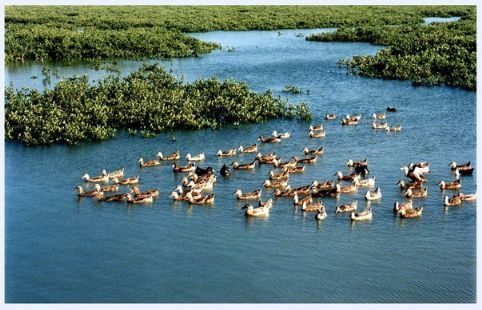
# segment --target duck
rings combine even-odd
[[[317,211],[317,215],[316,213],[315,218],[318,222],[319,221],[326,219],[327,215],[326,209],[323,207],[318,210]]]
[[[197,166],[194,172],[198,177],[206,176],[210,176],[214,174],[214,171],[212,167],[202,168],[198,166]]]
[[[419,168],[417,167],[413,170],[411,170],[407,167],[409,166],[404,166],[400,169],[404,171],[405,176],[406,176],[411,179],[414,183],[421,182],[425,182],[426,180],[426,178],[419,172]]]
[[[361,115],[357,116],[354,116],[346,115],[344,119],[341,120],[342,125],[357,125],[360,119],[361,119]]]
[[[86,182],[99,183],[108,182],[109,180],[109,179],[108,175],[104,175],[96,176],[92,178],[90,178],[89,174],[85,173],[81,178],[85,180]]]
[[[275,189],[274,194],[275,197],[290,197],[290,198],[294,196],[295,193],[289,184],[283,191],[278,188]]]
[[[457,179],[451,182],[446,182],[442,180],[438,183],[439,186],[442,191],[446,189],[453,189],[457,190],[461,188],[461,180],[459,179]]]
[[[254,153],[258,151],[257,146],[257,144],[252,144],[254,145],[248,146],[245,148],[243,148],[242,144],[238,149],[239,152],[242,153]]]
[[[159,190],[157,189],[149,189],[142,192],[141,192],[137,186],[133,186],[131,189],[131,193],[134,193],[135,198],[145,196],[152,196],[155,198],[159,197]]]
[[[250,170],[255,168],[256,159],[252,162],[247,164],[240,164],[236,161],[235,161],[231,164],[235,170]]]
[[[304,201],[301,206],[302,211],[307,212],[317,212],[319,209],[324,208],[324,207],[320,201],[318,201],[314,203],[310,203],[310,204],[305,201]]]
[[[365,199],[369,201],[373,200],[377,200],[381,198],[382,196],[381,190],[380,187],[378,187],[373,191],[367,191],[365,197]]]
[[[280,162],[280,160],[276,158],[273,160],[273,164],[275,168],[281,167],[282,168],[287,167],[291,168],[296,167],[297,162],[298,161],[293,158],[290,160],[286,162]]]
[[[317,149],[314,149],[310,150],[306,147],[302,149],[302,152],[306,155],[323,155],[324,151],[324,147],[322,146]]]
[[[171,154],[166,157],[163,156],[162,152],[159,152],[158,154],[158,158],[160,158],[160,160],[166,161],[170,161],[179,160],[180,158],[180,154],[179,150]]]
[[[234,192],[233,196],[234,194],[238,200],[258,200],[261,198],[262,190],[263,189],[254,190],[256,191],[248,192],[243,194],[241,190],[242,189],[238,189]]]
[[[122,193],[124,194],[118,194],[107,196],[100,197],[96,197],[98,200],[108,202],[124,202],[126,199],[128,194],[126,193]]]
[[[350,215],[350,217],[352,221],[362,221],[371,220],[372,218],[372,209],[370,208],[368,208],[358,213],[352,212]]]
[[[289,179],[289,173],[287,172],[283,172],[283,171],[276,175],[273,170],[270,170],[268,176],[270,180],[281,180],[288,181]]]
[[[271,198],[266,201],[259,201],[258,204],[259,207],[265,207],[269,209],[272,209],[273,205],[272,203],[273,201]]]
[[[325,132],[323,131],[310,131],[309,133],[309,137],[312,138],[324,138],[325,136]]]
[[[455,161],[451,161],[449,164],[451,170],[457,170],[455,169],[459,168],[459,170],[464,169],[470,169],[471,167],[471,163],[470,161],[466,163],[461,164],[457,164]]]
[[[326,120],[335,120],[336,118],[336,114],[326,114],[325,117]]]
[[[400,203],[397,200],[394,204],[393,212],[396,213],[400,212],[403,209],[413,209],[412,200],[408,200],[408,201]]]
[[[77,191],[77,195],[80,197],[94,197],[100,193],[103,193],[99,184],[95,184],[92,190],[91,190],[84,192],[84,190],[81,186],[77,186],[73,189]]]
[[[388,106],[386,109],[387,112],[397,112],[397,108],[392,106]]]
[[[289,184],[285,181],[284,181],[266,180],[263,184],[264,187],[269,188],[286,188],[288,185]]]
[[[337,176],[339,181],[343,181],[341,180],[348,181],[352,181],[360,174],[354,173],[352,173],[347,175],[343,175],[342,172],[338,171],[332,176]]]
[[[385,113],[381,113],[377,114],[378,113],[373,113],[371,117],[374,119],[380,119],[378,120],[385,119],[386,117]]]
[[[231,174],[230,167],[225,164],[224,163],[220,170],[220,174],[224,177],[230,176]]]
[[[456,168],[454,173],[456,177],[457,178],[461,177],[459,176],[471,175],[473,174],[474,168],[472,167],[470,168],[466,168],[462,169]]]
[[[388,128],[388,123],[386,122],[380,123],[372,122],[371,125],[372,129],[384,129]]]
[[[132,198],[131,194],[129,193],[126,194],[126,199],[128,203],[134,204],[138,204],[151,203],[153,202],[153,197],[151,196],[147,196],[136,198]]]
[[[411,171],[415,171],[420,174],[426,174],[430,173],[430,169],[429,164],[426,160],[425,162],[421,162],[411,163],[408,165],[409,170]]]
[[[349,184],[351,185],[341,186],[340,184],[340,193],[350,194],[352,193],[356,193],[358,190],[358,186],[355,184]]]
[[[203,188],[195,186],[196,185],[192,186],[192,183],[188,183],[190,184],[186,185],[186,192],[184,192],[183,188],[181,185],[175,186],[177,187],[173,190],[175,191],[177,190],[180,195],[184,196],[187,192],[191,192],[192,196],[195,197],[200,196],[203,190]]]
[[[338,197],[338,196],[340,193],[340,184],[336,184],[333,188],[318,190],[316,190],[312,191],[311,195],[314,197]]]
[[[457,195],[455,195],[451,198],[447,197],[449,196],[444,196],[444,206],[459,206],[462,204],[462,200],[461,196]]]
[[[346,164],[349,167],[367,167],[368,165],[368,160],[366,159],[359,161],[355,162],[351,159],[349,159]]]
[[[374,187],[375,185],[376,177],[374,176],[372,177],[367,179],[361,180],[360,181],[360,177],[358,177],[354,178],[352,182],[357,186],[360,187]]]
[[[245,212],[246,216],[251,217],[269,217],[270,211],[271,210],[267,207],[260,207],[254,208],[253,205],[249,204],[247,204],[241,209],[245,209],[246,210]]]
[[[262,155],[262,153],[257,153],[255,160],[257,160],[259,164],[273,164],[277,159],[276,153],[266,154],[268,155]]]
[[[297,163],[305,163],[312,164],[316,163],[317,159],[317,157],[319,156],[315,155],[313,156],[302,158],[301,159],[296,156],[293,156],[293,159],[297,161]]]
[[[460,198],[461,196],[462,201],[474,201],[478,198],[477,197],[476,193],[472,194],[467,194],[459,193]]]
[[[306,195],[300,198],[298,194],[296,193],[294,193],[293,197],[293,201],[294,205],[301,205],[305,202],[307,203],[311,203],[313,200],[313,198],[311,194]]]
[[[182,194],[175,191],[173,191],[171,192],[169,197],[176,201],[187,201],[188,199]]]
[[[308,194],[311,190],[312,188],[312,184],[310,184],[308,185],[302,186],[294,188],[293,189],[294,192],[300,195],[304,195]]]
[[[174,172],[190,172],[195,171],[196,167],[195,168],[194,164],[190,163],[186,166],[179,166],[175,161],[172,165],[172,168]]]
[[[265,137],[259,136],[258,140],[262,143],[279,143],[281,142],[281,138],[277,137]]]
[[[395,125],[391,127],[387,126],[385,129],[386,132],[401,132],[402,126],[400,125]]]
[[[101,188],[101,191],[104,192],[114,192],[118,191],[119,187],[119,185],[117,184],[114,184],[110,185],[106,185]]]
[[[146,162],[144,162],[144,160],[141,156],[138,161],[140,167],[148,167],[157,166],[161,164],[160,155],[162,153],[158,153],[158,154],[156,159],[150,160]]]
[[[284,167],[282,168],[282,172],[286,172],[291,174],[292,173],[294,174],[299,173],[303,173],[305,169],[305,166],[298,166],[294,167]]]
[[[280,133],[278,133],[275,129],[272,133],[272,136],[275,137],[282,139],[286,139],[290,138],[290,132]]]
[[[351,213],[356,211],[357,209],[357,200],[355,200],[348,204],[346,204],[339,206],[336,207],[336,214],[341,213]]]
[[[123,178],[125,179],[119,179],[116,177],[111,180],[116,184],[121,185],[126,185],[137,184],[139,180],[139,176],[135,176],[137,177]]]
[[[334,182],[332,180],[328,180],[321,182],[321,183],[316,180],[314,180],[312,184],[312,189],[317,190],[324,190],[333,188],[333,186]]]
[[[413,192],[412,189],[407,189],[405,193],[405,197],[410,199],[415,198],[423,198],[427,197],[428,191],[428,189],[426,188],[421,188],[419,191]]]
[[[192,204],[199,204],[197,205],[206,204],[213,204],[214,202],[214,193],[203,196],[200,196],[196,197],[192,195],[192,192],[188,192],[185,194],[185,198]]]
[[[123,177],[124,173],[124,168],[116,170],[115,170],[111,172],[107,172],[105,169],[102,171],[102,175],[104,176],[107,175],[111,180],[114,177],[119,177],[117,178]]]
[[[399,212],[401,218],[417,218],[421,216],[423,211],[423,207],[416,207],[418,208],[402,209]]]
[[[218,150],[218,151],[216,155],[219,156],[235,156],[236,154],[236,149],[230,149],[226,151]]]
[[[406,190],[410,188],[411,189],[416,189],[421,188],[423,183],[421,182],[407,183],[406,184],[404,180],[400,180],[397,184],[400,188],[400,190]]]
[[[191,161],[201,161],[205,160],[205,154],[203,153],[201,153],[195,156],[193,156],[189,153],[185,156],[186,160]]]
[[[323,125],[321,124],[317,124],[319,125],[310,125],[309,130],[310,131],[323,131],[324,129]]]

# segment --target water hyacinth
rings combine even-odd
[[[130,133],[140,132],[147,138],[166,130],[186,129],[217,128],[225,124],[240,123],[261,122],[280,117],[307,120],[311,119],[311,111],[305,103],[295,105],[279,98],[275,98],[270,91],[259,93],[249,90],[247,84],[229,80],[221,81],[215,78],[197,80],[192,83],[186,83],[167,72],[160,65],[145,65],[125,78],[110,76],[94,85],[89,85],[87,76],[71,78],[60,82],[51,90],[46,89],[43,93],[36,90],[24,89],[17,91],[11,86],[6,89],[5,112],[5,133],[6,139],[21,141],[28,145],[45,145],[57,143],[74,144],[83,141],[100,141],[113,137],[118,129],[125,129]]]

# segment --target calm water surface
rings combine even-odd
[[[412,87],[410,82],[360,78],[347,75],[336,63],[337,59],[362,54],[375,54],[379,47],[363,43],[309,42],[295,34],[314,32],[318,30],[283,30],[279,36],[276,31],[214,32],[194,35],[199,38],[235,48],[234,53],[224,49],[199,58],[177,59],[161,63],[189,81],[210,76],[245,81],[256,91],[273,90],[275,95],[287,96],[280,91],[286,85],[295,85],[310,93],[288,96],[292,102],[307,101],[315,115],[312,123],[324,123],[327,134],[323,140],[307,138],[308,122],[280,120],[215,130],[169,132],[148,140],[121,133],[115,140],[72,147],[60,146],[29,148],[8,141],[5,146],[6,192],[6,282],[6,302],[132,302],[165,303],[266,302],[351,303],[364,302],[471,303],[476,301],[476,203],[464,203],[463,207],[444,209],[437,181],[453,179],[447,163],[471,161],[476,166],[475,93],[446,87]],[[370,171],[384,193],[380,202],[371,204],[374,214],[372,222],[352,224],[347,215],[335,215],[335,206],[358,199],[360,209],[366,206],[363,188],[353,195],[342,195],[339,200],[324,199],[329,218],[318,224],[313,213],[307,214],[293,208],[290,200],[276,199],[269,219],[247,219],[232,194],[236,188],[249,191],[260,188],[271,167],[264,165],[251,172],[234,172],[230,178],[219,177],[214,190],[217,199],[213,207],[190,206],[185,203],[173,203],[167,195],[181,181],[182,175],[174,175],[169,164],[140,170],[136,163],[140,155],[150,160],[157,152],[170,153],[179,149],[181,154],[206,152],[207,159],[200,166],[213,166],[216,170],[233,160],[215,157],[217,150],[252,144],[259,135],[269,135],[272,130],[291,131],[292,137],[277,145],[264,145],[259,148],[262,153],[276,151],[285,161],[303,149],[325,146],[325,154],[303,174],[290,176],[291,186],[305,185],[315,180],[331,179],[337,170],[347,173],[346,160],[368,158]],[[97,203],[89,199],[78,200],[72,189],[82,183],[80,176],[86,172],[97,176],[102,169],[113,170],[124,166],[127,176],[140,175],[140,188],[160,188],[162,197],[149,206]],[[424,207],[423,217],[416,220],[401,220],[392,214],[392,203],[404,200],[395,185],[403,176],[399,168],[408,162],[429,160],[432,172],[428,177],[429,198],[415,201],[415,205]],[[42,64],[6,68],[6,80],[18,87],[26,85],[42,89],[41,74]],[[403,132],[390,134],[369,129],[370,113],[383,111],[389,105],[396,106],[400,112],[386,115],[389,124],[402,124]],[[348,114],[363,113],[359,126],[342,127],[338,121],[324,122],[324,113]],[[87,73],[97,80],[106,74],[80,64],[59,69],[59,77]],[[476,192],[476,175],[462,178],[463,193]],[[139,62],[125,61],[121,63],[123,76],[139,67]],[[243,163],[253,160],[253,155],[237,155],[236,159]],[[271,192],[264,191],[263,200],[272,197]]]

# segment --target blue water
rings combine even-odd
[[[424,18],[424,24],[441,23],[454,22],[460,20],[461,17],[428,17]]]
[[[5,143],[5,297],[7,302],[41,302],[246,303],[472,303],[476,301],[476,203],[465,202],[462,207],[444,209],[437,181],[453,179],[447,163],[471,161],[476,167],[476,93],[447,87],[413,87],[410,82],[373,79],[350,76],[335,64],[339,58],[376,53],[379,47],[362,43],[309,42],[295,34],[314,32],[319,30],[283,30],[279,36],[276,31],[216,32],[193,35],[204,40],[219,42],[225,49],[198,58],[178,59],[161,62],[187,81],[210,76],[245,81],[256,91],[273,90],[275,95],[286,96],[293,102],[307,101],[315,115],[312,122],[280,120],[213,130],[167,132],[151,139],[119,134],[116,139],[72,147],[60,146],[30,148],[10,141]],[[260,152],[276,151],[285,161],[294,154],[300,155],[303,147],[325,146],[325,153],[315,165],[307,166],[304,174],[290,176],[292,187],[309,184],[314,180],[332,179],[335,171],[347,172],[346,161],[368,158],[370,171],[384,195],[379,203],[370,203],[374,213],[372,222],[352,224],[347,215],[335,215],[335,206],[357,199],[361,210],[365,207],[364,188],[353,195],[341,195],[340,200],[324,199],[328,214],[327,220],[317,224],[313,213],[307,214],[293,208],[290,199],[276,199],[269,219],[247,219],[232,194],[237,187],[247,192],[259,188],[272,167],[264,165],[251,172],[235,171],[230,178],[219,177],[214,190],[216,201],[213,207],[190,206],[185,203],[173,203],[167,195],[181,180],[182,174],[175,175],[168,164],[140,170],[137,164],[138,157],[153,158],[157,152],[206,153],[207,159],[201,166],[212,166],[216,170],[234,159],[221,159],[214,155],[219,150],[254,143],[259,135],[269,135],[272,130],[291,131],[292,137],[277,145],[262,145]],[[86,172],[97,176],[102,169],[112,170],[124,167],[128,176],[140,175],[140,188],[159,188],[162,196],[149,206],[97,203],[89,199],[78,200],[72,189],[82,183],[80,177]],[[432,171],[428,178],[428,198],[413,203],[424,208],[422,219],[402,220],[392,214],[392,203],[404,200],[395,184],[404,176],[399,168],[407,163],[428,160]],[[6,67],[6,81],[16,85],[44,88],[40,79],[30,79],[32,75],[41,76],[41,65]],[[383,111],[389,105],[396,106],[400,112],[387,115],[388,124],[402,124],[402,133],[374,132],[369,126],[371,113]],[[349,114],[362,113],[359,126],[342,127],[339,121],[327,122],[323,120],[324,113]],[[89,71],[86,64],[60,68],[60,75],[88,73],[99,79],[106,72]],[[323,140],[307,138],[307,127],[313,123],[324,123],[327,134]],[[462,178],[463,193],[476,192],[476,174]],[[286,85],[295,85],[310,92],[299,95],[286,95],[280,91]],[[139,62],[123,61],[122,75],[139,67]],[[252,161],[253,155],[237,155],[236,159],[242,163]],[[263,200],[272,197],[271,192],[263,191]],[[228,52],[226,47],[235,47],[235,52]]]

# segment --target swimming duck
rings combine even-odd
[[[115,177],[111,180],[116,184],[122,185],[126,185],[137,184],[139,180],[139,176],[135,176],[137,177],[123,178],[125,179],[119,179],[116,177]]]
[[[455,195],[453,197],[449,199],[449,197],[448,196],[444,196],[444,206],[458,206],[462,204],[462,200],[461,196]]]
[[[459,193],[460,198],[461,196],[462,201],[473,201],[477,199],[477,197],[476,193],[472,194],[467,194]]]
[[[301,204],[302,211],[307,212],[317,212],[319,209],[324,208],[324,207],[320,201],[314,203],[310,203],[310,204],[305,201]]]
[[[316,155],[312,156],[299,159],[297,156],[293,156],[293,159],[297,161],[297,163],[305,163],[312,164],[316,163],[317,159],[318,156]]]
[[[420,174],[426,174],[430,173],[430,170],[429,163],[425,161],[425,162],[410,163],[408,166],[409,170],[409,171],[413,171]]]
[[[186,166],[179,166],[175,161],[172,165],[173,171],[176,172],[190,172],[195,171],[196,166],[195,168],[194,164],[190,163]]]
[[[268,155],[262,155],[262,153],[258,153],[255,159],[256,160],[257,160],[259,164],[273,164],[276,159],[277,161],[277,158],[276,153],[266,154]]]
[[[137,198],[132,198],[132,197],[128,192],[126,195],[126,199],[128,203],[134,204],[138,204],[151,203],[153,202],[153,198],[152,196],[148,196]]]
[[[423,207],[416,207],[418,208],[402,209],[401,209],[399,213],[401,218],[416,218],[421,216],[423,211]]]
[[[101,191],[104,192],[114,192],[118,191],[119,187],[119,185],[118,184],[115,184],[111,185],[106,185],[101,188]]]
[[[272,133],[272,136],[275,137],[282,139],[286,139],[290,138],[290,133],[288,132],[282,133],[278,133],[275,129]]]
[[[342,172],[338,171],[332,176],[337,176],[339,181],[343,180],[348,181],[352,181],[360,174],[354,173],[352,173],[347,175],[343,175]]]
[[[423,198],[427,197],[428,191],[428,189],[426,188],[421,188],[419,191],[413,192],[412,189],[407,189],[405,193],[405,197],[410,199],[415,198]]]
[[[326,114],[325,117],[326,120],[335,120],[336,118],[336,114]]]
[[[462,164],[458,164],[454,161],[451,161],[449,164],[449,165],[451,168],[451,170],[456,170],[458,167],[459,169],[460,170],[473,168],[471,167],[471,163],[470,161],[466,163]]]
[[[383,113],[378,113],[380,114],[373,113],[371,117],[374,119],[379,119],[379,120],[387,118],[385,117],[387,116]]]
[[[236,161],[235,161],[231,164],[235,170],[250,170],[255,168],[256,159],[252,162],[247,164],[240,164]]]
[[[199,154],[195,156],[193,156],[189,153],[185,156],[186,160],[191,161],[201,161],[205,160],[205,154],[203,153]]]
[[[397,184],[400,188],[400,190],[406,190],[410,188],[411,189],[416,189],[421,188],[423,183],[421,182],[407,183],[406,184],[404,180],[400,180]]]
[[[300,198],[298,194],[296,193],[294,193],[293,197],[293,201],[294,205],[301,205],[305,202],[307,203],[311,203],[313,200],[312,195],[310,194],[304,196]]]
[[[159,152],[158,154],[158,158],[160,158],[160,160],[166,161],[170,161],[179,160],[180,158],[180,153],[181,152],[177,151],[171,154],[166,157],[163,156],[162,152]]]
[[[317,213],[315,217],[316,220],[319,221],[326,219],[327,215],[326,209],[323,207],[318,210],[317,209]]]
[[[365,199],[369,201],[373,200],[377,200],[381,198],[382,196],[381,190],[380,187],[378,187],[373,191],[367,191],[366,196],[365,194]]]
[[[90,178],[89,174],[85,173],[81,178],[83,179],[87,182],[97,183],[104,182],[108,182],[109,180],[109,179],[108,175],[104,175],[98,176],[91,178]]]
[[[324,129],[323,125],[321,124],[320,124],[313,126],[314,125],[310,125],[309,130],[310,131],[323,131]]]
[[[218,151],[216,155],[219,156],[235,156],[236,154],[236,149],[230,149],[226,151],[218,150]]]
[[[258,140],[262,143],[277,143],[281,142],[281,138],[277,137],[265,137],[259,136]]]
[[[391,127],[388,126],[384,129],[388,132],[401,132],[402,126],[400,125],[395,125]]]
[[[375,186],[375,180],[376,180],[375,176],[372,177],[367,179],[361,180],[360,179],[359,175],[358,177],[354,178],[352,182],[357,186],[362,187],[371,187]]]
[[[290,160],[286,162],[280,162],[280,160],[276,158],[273,161],[273,163],[274,167],[278,168],[279,167],[283,168],[286,167],[291,168],[296,167],[297,162],[298,161],[293,158]]]
[[[73,189],[75,190],[79,193],[76,194],[80,197],[93,197],[99,194],[99,193],[103,193],[99,184],[95,184],[92,190],[91,190],[84,192],[84,190],[81,186],[77,186]]]
[[[110,172],[108,172],[104,169],[102,172],[103,177],[104,176],[107,175],[111,180],[114,177],[119,177],[117,178],[123,177],[124,173],[124,168]]]
[[[421,182],[425,182],[426,180],[426,178],[419,172],[419,168],[417,167],[413,170],[408,170],[410,169],[406,166],[404,166],[400,169],[404,171],[405,176],[406,176],[411,179],[414,183]]]
[[[346,204],[339,206],[336,207],[336,214],[341,213],[351,213],[356,211],[357,209],[357,200],[354,201],[348,204]]]
[[[403,209],[413,209],[412,200],[408,200],[408,201],[400,203],[397,200],[394,204],[393,212],[396,213],[400,212]]]
[[[372,210],[373,209],[369,208],[364,210],[363,211],[358,213],[352,212],[350,216],[351,220],[354,221],[360,221],[371,220],[372,218]]]
[[[239,152],[244,153],[253,153],[258,151],[257,146],[257,144],[252,144],[254,145],[248,146],[245,148],[243,148],[242,144],[238,149]]]
[[[338,197],[338,196],[340,193],[340,184],[336,184],[333,188],[328,189],[316,190],[312,191],[311,195],[314,197]]]
[[[310,184],[308,185],[302,186],[294,188],[293,189],[294,192],[300,195],[304,195],[308,194],[311,190],[312,188],[312,184]]]
[[[466,168],[462,169],[456,168],[454,173],[457,179],[458,178],[461,176],[468,175],[472,175],[474,168],[472,167],[470,168]]]
[[[283,172],[283,171],[276,175],[273,170],[270,170],[269,174],[268,175],[270,180],[281,180],[288,181],[289,179],[289,173],[287,172]]]
[[[237,189],[234,194],[237,198],[239,200],[259,200],[261,196],[262,190],[262,189],[257,190],[252,192],[245,193],[243,194],[241,190],[242,189]]]
[[[461,180],[459,179],[456,180],[451,182],[446,182],[442,180],[438,183],[439,186],[442,191],[446,189],[455,189],[457,190],[461,188]]]
[[[288,185],[289,184],[285,181],[267,180],[263,183],[263,185],[264,187],[269,188],[286,188]]]
[[[144,160],[141,156],[138,161],[140,167],[148,167],[157,166],[161,164],[160,156],[158,156],[162,153],[158,153],[157,158],[152,160],[150,160],[146,162],[144,162]]]
[[[212,167],[202,168],[198,166],[195,170],[194,173],[199,177],[205,176],[209,176],[214,174],[214,171]]]
[[[223,164],[222,168],[220,170],[220,174],[225,177],[230,176],[231,174],[230,168],[225,164]]]
[[[124,194],[118,194],[107,196],[100,197],[96,197],[98,200],[108,202],[124,202],[126,199],[128,194],[126,193],[122,193]]]
[[[298,166],[294,167],[283,167],[282,170],[283,172],[287,172],[291,174],[291,173],[295,174],[296,173],[303,173],[305,169],[305,166]]]
[[[371,125],[372,129],[384,129],[388,128],[388,123],[384,122],[385,123],[378,123],[372,122]]]
[[[200,205],[205,204],[213,204],[214,202],[214,193],[204,196],[197,197],[193,197],[193,196],[191,192],[187,192],[185,196],[191,204],[196,204]]]
[[[278,188],[275,189],[274,194],[275,197],[290,197],[290,198],[294,196],[295,193],[289,184],[283,191]]]
[[[188,199],[182,194],[175,191],[173,191],[171,192],[169,198],[170,196],[173,200],[178,201],[187,201]]]
[[[324,147],[322,145],[320,148],[316,149],[310,150],[307,148],[306,147],[302,149],[302,152],[306,155],[323,155],[324,151]]]
[[[325,137],[325,132],[323,131],[310,131],[309,133],[309,137],[312,138],[321,138]]]
[[[390,106],[386,108],[386,111],[389,112],[397,112],[397,109],[395,107],[391,106]]]
[[[159,195],[159,190],[157,189],[149,189],[142,192],[141,192],[137,186],[133,186],[131,190],[131,193],[134,193],[135,197],[136,198],[146,196],[152,196],[156,199]]]
[[[358,120],[348,119],[344,118],[346,119],[342,119],[341,124],[345,126],[346,125],[357,125],[359,121]]]
[[[368,163],[368,160],[366,159],[359,161],[355,162],[351,159],[349,159],[346,164],[349,167],[367,167]]]
[[[246,209],[246,213],[245,211],[246,216],[251,217],[269,217],[270,209],[266,207],[260,207],[254,208],[251,204],[247,204],[241,209]]]
[[[355,193],[358,191],[358,186],[355,184],[349,184],[351,185],[341,186],[340,184],[340,193],[344,193],[348,194]]]
[[[312,189],[317,190],[324,190],[333,188],[333,186],[334,182],[332,180],[328,180],[321,182],[321,183],[316,180],[314,180],[312,184]]]
[[[273,201],[271,198],[266,201],[259,201],[258,204],[259,207],[265,207],[269,209],[272,209],[273,205],[272,203]]]

